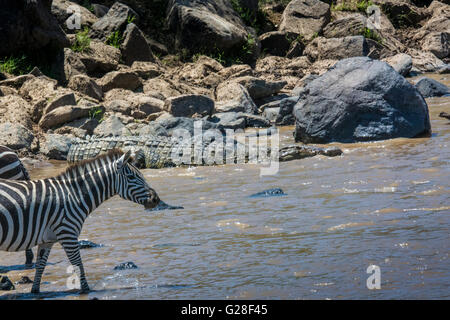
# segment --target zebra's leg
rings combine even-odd
[[[33,284],[31,291],[31,293],[36,294],[40,292],[40,286],[41,278],[43,274],[47,261],[49,255],[52,247],[53,243],[45,243],[38,246],[37,254],[36,269],[35,276]]]
[[[66,239],[63,241],[61,243],[71,264],[75,267],[79,267],[79,272],[81,288],[81,293],[88,293],[90,290],[89,286],[87,282],[83,265],[81,258],[78,240],[77,238],[75,239]]]
[[[25,264],[28,268],[28,266],[32,266],[34,257],[32,249],[27,249],[26,252],[26,260]]]

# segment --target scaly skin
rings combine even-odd
[[[121,149],[125,152],[131,150],[135,158],[135,165],[140,168],[153,168],[155,169],[175,166],[181,164],[171,158],[173,154],[190,154],[185,160],[188,164],[197,165],[208,165],[221,164],[225,162],[225,158],[221,155],[223,162],[219,163],[213,162],[208,164],[201,155],[197,158],[193,155],[207,151],[208,144],[198,145],[193,143],[189,145],[183,144],[165,137],[143,136],[92,137],[86,140],[77,139],[70,148],[67,159],[71,163],[91,158],[115,148]],[[317,155],[336,156],[343,154],[341,150],[334,147],[328,148],[324,148],[302,145],[290,145],[279,149],[279,161],[288,161]],[[232,163],[239,162],[248,162],[248,149],[245,152],[245,158],[234,156]],[[236,147],[239,144],[235,143],[233,148],[236,155],[237,154]],[[225,151],[225,155],[230,153]]]

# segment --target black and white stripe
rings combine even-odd
[[[31,180],[28,172],[20,160],[17,154],[11,149],[5,146],[0,146],[0,179],[23,180]],[[34,258],[33,253],[31,249],[26,249],[26,260],[25,265],[31,266]]]
[[[89,290],[79,250],[78,238],[85,220],[89,214],[103,202],[114,195],[118,194],[123,198],[143,205],[147,208],[153,208],[160,202],[159,198],[155,191],[148,185],[143,176],[136,167],[129,163],[131,152],[125,153],[115,150],[91,160],[87,160],[70,167],[63,173],[57,177],[39,180],[27,181],[0,180],[0,250],[13,251],[19,251],[28,249],[38,245],[38,250],[35,277],[31,293],[38,293],[40,289],[40,281],[52,246],[56,241],[61,244],[73,266],[78,267],[82,293]]]

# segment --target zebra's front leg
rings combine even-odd
[[[78,238],[70,240],[66,239],[60,243],[62,245],[71,264],[75,267],[79,267],[79,272],[81,288],[81,293],[88,293],[90,290],[89,286],[87,282],[83,265],[81,258],[79,247]]]
[[[36,294],[40,293],[40,286],[41,278],[43,274],[47,261],[49,255],[52,247],[53,243],[45,243],[38,246],[37,254],[36,269],[34,281],[32,286],[31,293]]]

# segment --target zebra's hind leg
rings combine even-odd
[[[35,276],[33,284],[31,291],[31,293],[36,294],[40,292],[40,286],[41,278],[45,268],[47,261],[49,255],[52,247],[53,243],[45,243],[38,246],[37,254],[36,269]]]
[[[90,290],[89,286],[87,282],[83,265],[81,258],[78,241],[78,239],[74,239],[73,241],[67,240],[62,241],[61,243],[71,264],[75,267],[79,267],[79,275],[80,279],[81,289],[80,293],[88,293]]]
[[[32,266],[34,257],[32,249],[27,249],[26,252],[26,261],[25,263],[26,267],[30,267]]]

